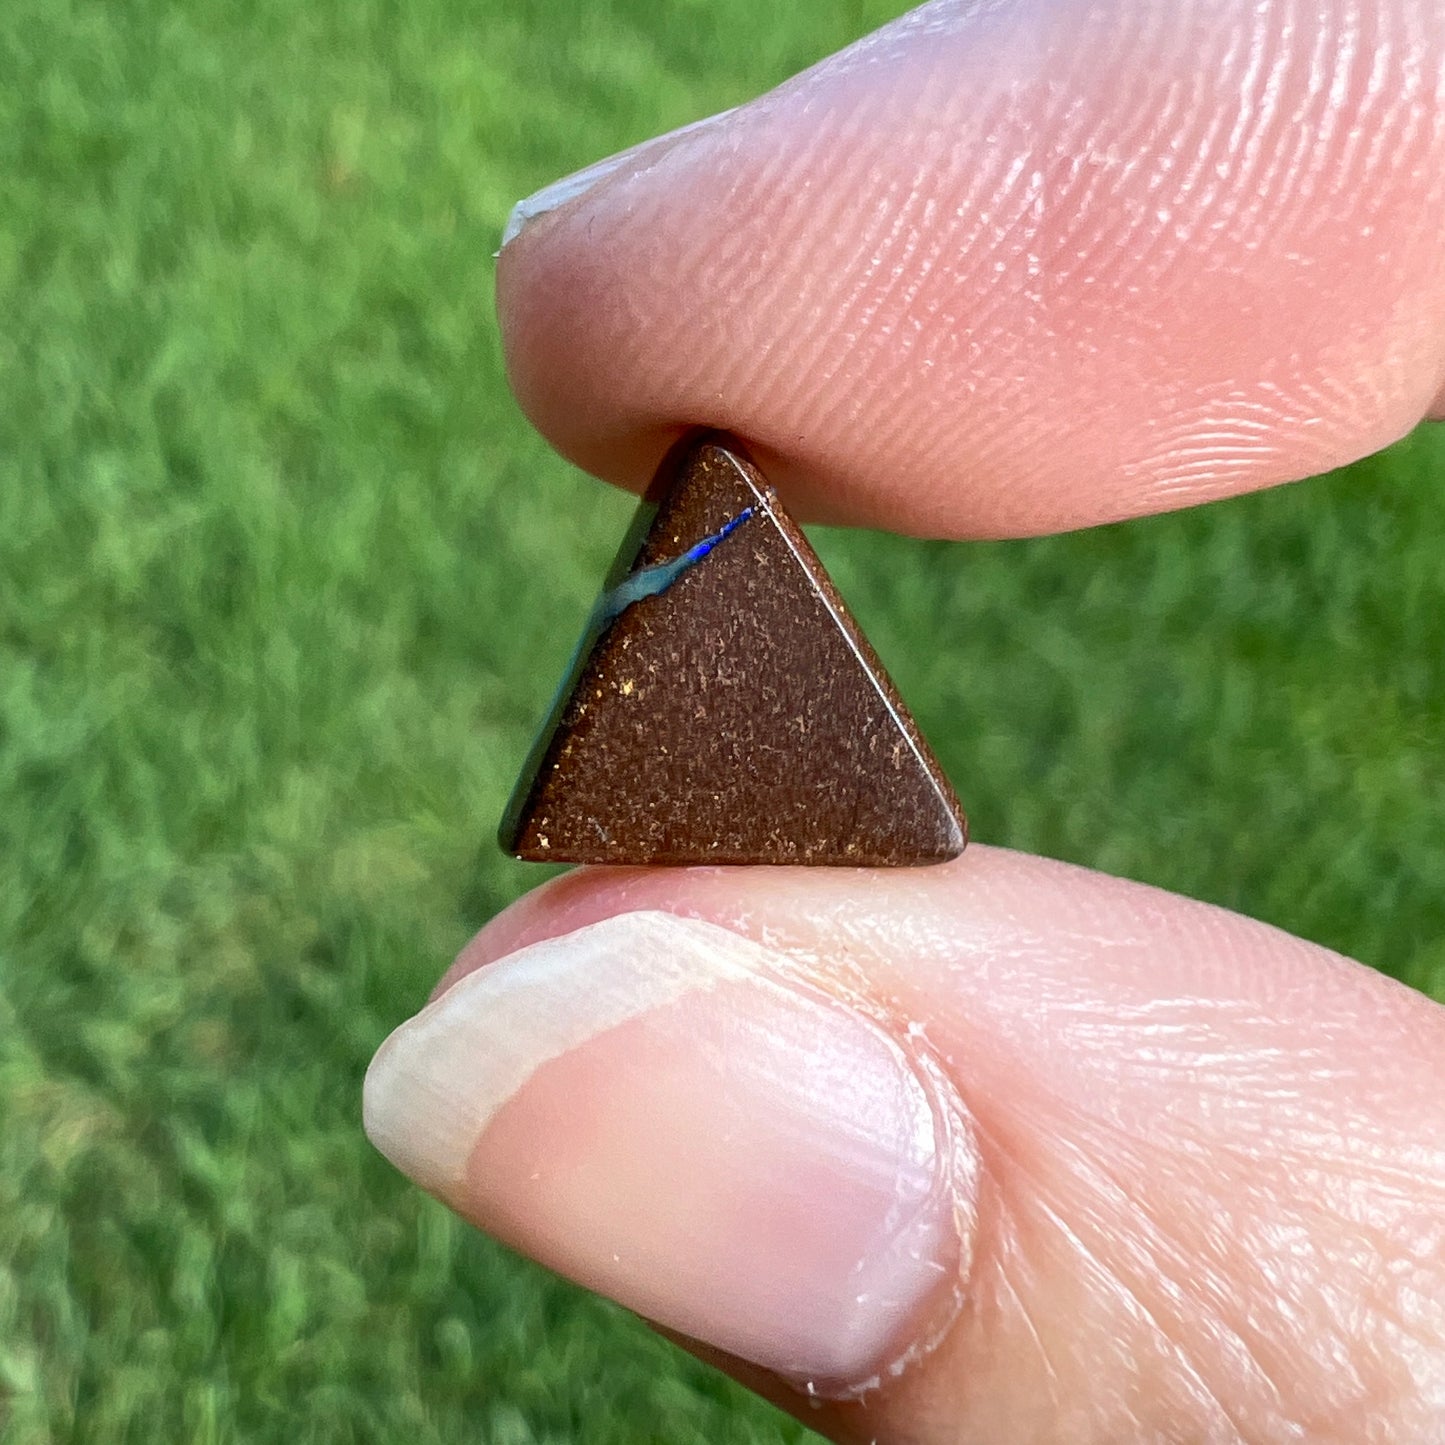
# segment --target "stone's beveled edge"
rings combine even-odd
[[[949,782],[887,672],[849,612],[812,547],[742,445],[724,433],[706,432],[684,437],[672,446],[640,502],[606,577],[604,587],[515,786],[497,833],[501,849],[526,861],[603,866],[696,866],[915,867],[947,862],[963,853],[968,841],[968,821]],[[602,604],[640,570],[668,569],[705,542],[712,544],[694,560],[701,560],[747,517],[736,519],[669,560],[655,558],[639,569],[663,502],[707,452],[714,452],[755,499],[748,513],[760,507],[768,515],[821,600],[904,738],[953,826],[953,834],[938,853],[901,860],[879,854],[855,854],[846,859],[834,857],[772,860],[726,854],[667,856],[655,854],[644,860],[624,860],[570,850],[564,855],[519,847],[532,801],[575,688],[601,639],[630,603],[604,616]],[[662,585],[639,594],[637,602],[664,591],[690,567],[682,567]]]

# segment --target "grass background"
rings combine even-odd
[[[902,7],[742,0],[307,0],[7,0],[0,18],[0,1440],[52,1442],[779,1442],[803,1433],[603,1304],[582,1297],[459,1227],[374,1158],[358,1130],[358,1085],[373,1047],[420,999],[467,933],[536,878],[491,848],[492,825],[630,508],[549,455],[508,403],[491,312],[492,250],[511,201],[594,156],[751,95]],[[1445,430],[1335,477],[1197,512],[1036,543],[956,546],[827,533],[819,545],[970,806],[977,836],[1096,865],[1245,910],[1445,993],[1442,551],[1445,547]]]

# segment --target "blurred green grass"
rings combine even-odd
[[[535,880],[490,847],[492,824],[630,507],[552,458],[508,403],[491,316],[492,249],[510,202],[578,163],[755,93],[902,6],[619,0],[569,10],[544,0],[253,0],[9,0],[0,23],[0,1219],[0,1439],[11,1442],[773,1442],[804,1433],[646,1333],[456,1225],[373,1157],[358,1130],[359,1081],[375,1043],[418,1002],[467,933]],[[823,533],[819,545],[970,806],[976,835],[1138,877],[1256,914],[1445,995],[1445,677],[1439,558],[1445,554],[1445,432],[1436,430],[1333,478],[1196,512],[1037,543],[959,546]]]

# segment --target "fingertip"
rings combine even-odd
[[[619,914],[530,945],[460,980],[390,1039],[368,1075],[368,1130],[398,1166],[461,1212],[541,1262],[679,1332],[752,1362],[814,1395],[844,1397],[875,1383],[956,1312],[975,1206],[976,1158],[967,1121],[946,1082],[856,1004],[833,997],[821,976],[727,928],[643,909]]]
[[[1203,501],[1325,470],[1389,443],[1427,413],[1445,367],[1445,263],[1434,218],[1445,212],[1439,97],[1419,79],[1441,67],[1439,28],[1423,0],[1332,0],[1302,19],[1288,6],[1196,0],[1173,7],[928,6],[764,97],[692,132],[651,143],[525,231],[503,252],[498,290],[511,377],[524,410],[564,454],[594,473],[637,488],[681,429],[703,425],[736,432],[767,459],[789,505],[805,518],[863,522],[929,535],[1006,536],[1075,527]]]

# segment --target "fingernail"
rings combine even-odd
[[[365,1079],[365,1128],[378,1149],[410,1177],[516,1248],[665,1327],[757,1364],[820,1393],[849,1394],[897,1365],[954,1308],[972,1231],[975,1167],[971,1132],[943,1085],[876,1023],[803,977],[796,962],[717,925],[661,913],[627,913],[525,949],[466,976],[385,1041]]]
[[[503,249],[518,237],[535,220],[582,196],[603,180],[626,168],[641,170],[658,158],[676,142],[714,124],[733,113],[729,110],[702,119],[608,157],[550,184],[514,206],[505,225],[501,241]]]

